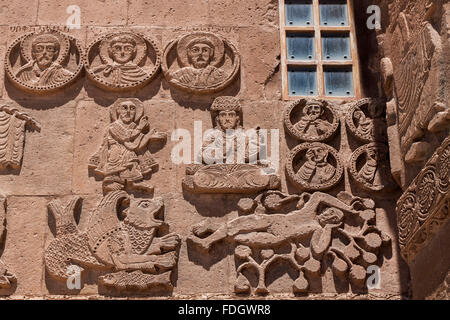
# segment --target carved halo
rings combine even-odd
[[[189,47],[192,42],[197,41],[205,40],[209,42],[213,45],[214,49],[214,55],[211,61],[211,65],[217,67],[222,61],[224,57],[225,51],[225,47],[223,41],[218,37],[213,34],[209,33],[201,32],[197,32],[199,33],[189,34],[181,37],[178,42],[177,47],[177,54],[179,63],[181,67],[186,67],[190,65],[187,52]]]
[[[43,32],[32,32],[24,35],[16,39],[9,47],[6,54],[5,68],[8,78],[17,86],[21,89],[34,93],[41,94],[55,91],[73,82],[80,74],[83,67],[83,59],[84,53],[77,39],[67,34],[62,33],[56,30],[50,30]],[[59,54],[55,62],[59,64],[63,67],[67,67],[67,58],[74,59],[77,66],[69,69],[74,74],[58,84],[40,85],[36,85],[25,82],[17,78],[16,75],[18,68],[13,60],[17,55],[16,53],[19,52],[23,63],[18,67],[22,67],[33,60],[31,51],[32,49],[32,41],[38,36],[47,34],[54,36],[58,39],[60,46]],[[72,49],[74,53],[74,58],[69,54]]]
[[[337,151],[332,147],[322,143],[315,142],[313,143],[303,143],[295,147],[289,154],[286,161],[286,169],[288,177],[293,184],[301,190],[306,191],[316,191],[325,190],[329,189],[337,184],[341,180],[343,173],[343,167],[342,162]],[[328,181],[324,183],[320,184],[312,184],[302,180],[297,177],[296,170],[294,170],[294,162],[300,153],[316,147],[320,147],[325,149],[329,152],[328,156],[334,157],[335,167],[336,170],[332,178]]]
[[[323,141],[327,140],[335,134],[337,129],[339,125],[339,119],[334,110],[326,101],[322,100],[315,101],[320,104],[324,110],[324,114],[329,113],[332,117],[330,125],[328,131],[316,137],[312,137],[305,134],[296,129],[295,124],[292,123],[292,115],[298,108],[302,112],[308,101],[307,99],[301,99],[290,104],[286,109],[284,113],[284,122],[287,129],[290,135],[295,138],[303,141],[314,142],[319,141]]]
[[[133,63],[138,65],[142,63],[142,62],[146,56],[147,50],[147,44],[143,38],[133,33],[129,32],[125,32],[118,34],[116,33],[107,35],[100,43],[99,50],[99,54],[101,59],[103,63],[108,64],[114,63],[110,57],[108,51],[112,39],[118,36],[129,36],[133,38],[136,42],[137,53],[134,59],[133,58]]]
[[[32,33],[25,36],[21,42],[21,54],[24,60],[28,62],[33,60],[32,55],[32,42],[38,37],[44,35],[51,35],[57,38],[60,46],[58,58],[54,61],[60,65],[66,58],[69,53],[70,47],[70,41],[68,37],[61,33],[57,31],[47,31],[40,33]]]
[[[110,115],[111,119],[113,122],[117,120],[117,110],[119,106],[120,103],[127,101],[131,101],[135,104],[136,108],[136,113],[134,121],[136,122],[140,120],[144,113],[144,109],[142,101],[136,98],[120,98],[115,101],[115,102],[113,106],[110,111]]]

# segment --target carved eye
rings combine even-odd
[[[151,202],[147,201],[142,201],[141,203],[140,201],[139,207],[142,208],[147,208],[151,206]]]

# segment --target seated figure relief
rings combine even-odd
[[[137,34],[129,32],[123,32],[104,35],[95,40],[89,47],[87,59],[85,63],[89,75],[95,83],[104,88],[114,90],[125,90],[139,87],[146,84],[156,75],[160,65],[160,54],[159,49],[154,41],[147,37]]]
[[[293,183],[302,190],[325,190],[337,184],[341,179],[343,171],[343,167],[337,152],[335,149],[327,145],[320,143],[305,143],[299,145],[293,149],[288,157],[286,168],[288,176]]]
[[[255,192],[266,189],[276,189],[281,181],[277,175],[268,173],[264,170],[270,171],[270,163],[260,157],[260,151],[265,143],[259,136],[257,130],[253,130],[248,135],[242,126],[242,108],[238,99],[233,97],[220,97],[215,99],[211,109],[212,116],[215,129],[205,133],[201,150],[196,156],[197,165],[189,165],[186,171],[187,176],[183,179],[183,185],[187,190],[204,193],[236,193]]]
[[[142,102],[137,99],[131,99],[121,98],[116,101],[110,112],[112,122],[108,127],[105,134],[102,145],[98,152],[91,157],[89,161],[89,167],[103,177],[103,186],[105,193],[126,188],[152,193],[153,189],[145,180],[155,169],[158,165],[148,148],[150,144],[159,141],[165,141],[167,137],[165,133],[158,132],[156,129],[150,127],[149,119],[144,114],[144,108]]]
[[[346,122],[351,132],[359,139],[364,142],[386,141],[386,123],[383,117],[383,106],[379,101],[372,99],[362,99],[355,103],[351,108],[347,116]]]
[[[339,120],[332,106],[324,101],[302,99],[289,105],[284,114],[284,121],[290,135],[297,139],[310,142],[326,140],[333,136],[337,129],[339,124]]]
[[[239,55],[233,45],[229,42],[214,34],[201,32],[186,35],[170,43],[166,48],[163,61],[163,69],[165,76],[170,83],[181,89],[196,93],[209,93],[219,91],[228,86],[238,73],[240,61]],[[171,56],[176,54],[176,60]]]
[[[46,268],[51,277],[59,281],[67,281],[76,266],[81,272],[85,270],[100,270],[105,273],[98,278],[99,285],[119,291],[146,291],[158,286],[172,289],[171,274],[178,261],[179,236],[173,233],[162,236],[158,234],[161,228],[167,225],[163,219],[164,204],[161,198],[147,199],[137,199],[129,195],[124,191],[114,191],[103,197],[97,207],[89,216],[89,224],[85,230],[80,230],[74,218],[75,211],[80,201],[79,197],[74,198],[66,205],[62,205],[58,199],[48,204],[49,211],[54,217],[56,224],[56,236],[50,243],[45,251],[44,258]]]
[[[253,292],[260,295],[269,293],[266,281],[266,276],[273,263],[282,261],[295,268],[298,275],[292,285],[294,293],[306,293],[310,291],[310,283],[322,275],[328,258],[332,259],[331,267],[334,275],[341,280],[350,282],[357,287],[365,287],[366,267],[377,263],[382,245],[390,243],[390,237],[377,228],[376,221],[375,205],[372,200],[355,197],[342,191],[337,198],[319,191],[313,194],[287,195],[277,191],[267,191],[253,199],[242,199],[238,205],[240,212],[244,215],[222,224],[212,219],[207,219],[194,226],[187,241],[207,254],[214,244],[222,240],[227,241],[234,246],[234,253],[237,260],[236,271],[235,293],[252,293],[252,286],[247,276],[250,272],[257,278],[257,286]]]
[[[30,33],[16,40],[10,47],[7,54],[6,68],[7,74],[12,82],[22,88],[30,91],[39,92],[45,92],[59,89],[73,81],[80,72],[83,66],[81,48],[75,39],[68,35],[55,31],[49,31],[41,33]]]

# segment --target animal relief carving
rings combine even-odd
[[[315,279],[320,278],[327,260],[331,259],[331,267],[335,276],[343,281],[348,281],[360,288],[365,286],[366,267],[377,263],[382,245],[390,243],[390,237],[376,227],[375,203],[371,200],[359,198],[342,192],[336,198],[325,193],[317,192],[313,194],[287,195],[277,191],[266,191],[255,199],[242,199],[239,204],[240,210],[244,215],[222,224],[207,219],[194,226],[188,240],[200,250],[208,252],[217,241],[226,240],[234,245],[237,271],[235,292],[248,294],[252,292],[252,286],[244,272],[249,272],[257,278],[257,285],[253,292],[260,295],[269,293],[266,283],[266,274],[275,262],[283,262],[294,267],[298,275],[292,286],[294,293],[308,293],[310,284]],[[291,204],[295,205],[295,209],[290,210]]]
[[[130,290],[136,291],[152,289],[157,286],[171,288],[172,284],[170,279],[171,273],[177,263],[180,240],[179,236],[173,233],[158,237],[158,231],[166,225],[163,218],[164,205],[161,198],[149,199],[137,199],[130,196],[124,191],[113,191],[104,197],[89,217],[89,224],[86,230],[79,230],[74,218],[74,211],[79,202],[79,197],[73,198],[65,207],[58,199],[48,204],[49,210],[53,215],[56,222],[56,236],[45,250],[45,265],[49,274],[55,279],[61,281],[67,281],[70,275],[70,265],[76,265],[84,270],[89,269],[106,270],[107,274],[99,277],[99,284],[119,291]]]

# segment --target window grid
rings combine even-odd
[[[355,28],[353,12],[353,0],[346,0],[347,8],[348,25],[344,26],[327,26],[321,25],[320,19],[319,0],[312,0],[313,20],[311,26],[290,26],[286,20],[286,5],[290,0],[280,0],[280,17],[281,21],[280,28],[281,33],[283,93],[283,100],[294,100],[304,97],[311,97],[331,99],[361,99],[361,94],[358,55],[355,34]],[[325,79],[324,70],[328,67],[334,67],[351,68],[353,77],[353,95],[347,96],[331,96],[326,94],[325,89]],[[289,82],[288,69],[293,67],[310,68],[316,68],[317,94],[312,96],[292,95],[289,91]],[[293,60],[288,57],[287,38],[288,33],[290,34],[294,33],[304,35],[313,34],[315,47],[313,60]],[[325,35],[341,35],[348,34],[350,43],[350,56],[348,60],[328,60],[323,58],[322,37]]]

